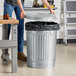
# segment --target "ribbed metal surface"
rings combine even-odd
[[[67,1],[66,2],[67,11],[76,11],[76,6],[75,8],[76,4],[76,1],[69,1],[71,0]]]
[[[42,68],[53,67],[55,64],[56,48],[56,31],[27,31],[27,64],[29,67]]]
[[[67,18],[67,23],[76,23],[76,18]]]
[[[76,29],[70,29],[72,30],[68,30],[68,35],[76,35]]]

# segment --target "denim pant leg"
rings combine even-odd
[[[18,52],[23,52],[23,48],[24,40],[24,19],[21,19],[20,17],[21,11],[18,5],[14,10],[15,10],[16,16],[19,21],[18,30]],[[24,4],[23,7],[24,9]]]
[[[14,9],[14,6],[13,6],[9,4],[5,1],[4,4],[4,14],[8,14],[10,16],[8,17],[12,17],[12,13]],[[8,24],[8,38],[9,38],[11,26],[12,25]]]

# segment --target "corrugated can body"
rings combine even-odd
[[[53,67],[55,65],[56,55],[56,35],[57,37],[56,33],[57,35],[57,31],[53,30],[55,31],[27,31],[27,64],[29,67],[38,68],[46,68]]]

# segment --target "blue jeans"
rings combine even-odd
[[[16,17],[19,21],[18,30],[18,52],[23,52],[23,48],[24,38],[24,19],[21,19],[20,16],[21,11],[19,7],[20,6],[15,6],[8,4],[5,0],[4,5],[4,14],[9,14],[9,17],[12,17],[13,9],[15,11]],[[10,32],[11,26],[12,25],[8,24],[8,40],[9,38]],[[23,7],[24,9],[24,5],[23,3]]]

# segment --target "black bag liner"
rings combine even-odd
[[[58,23],[52,22],[46,22],[38,21],[35,21],[31,22],[27,22],[25,25],[25,30],[32,31],[43,31],[48,30],[52,31],[55,30],[59,30],[59,28],[60,28]]]

